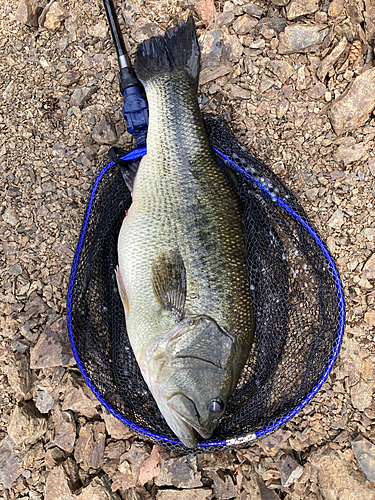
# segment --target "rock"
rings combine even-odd
[[[68,477],[70,486],[73,490],[74,491],[80,487],[81,483],[79,475],[79,468],[77,464],[73,458],[69,457],[62,463],[63,468],[65,472]]]
[[[68,17],[68,13],[61,2],[55,1],[49,6],[48,10],[45,14],[45,19],[43,25],[46,29],[54,30],[60,27],[61,21]]]
[[[355,144],[351,146],[347,147],[344,145],[339,146],[337,150],[334,155],[335,161],[339,162],[342,161],[345,166],[360,160],[366,153],[366,147],[364,143],[358,143],[360,144]]]
[[[281,54],[288,54],[298,52],[313,52],[318,50],[321,43],[328,33],[328,29],[318,25],[311,25],[295,24],[297,25],[286,26],[284,33],[280,33],[280,42],[278,48],[278,52]]]
[[[319,488],[321,491],[323,498],[333,500],[358,500],[359,498],[369,500],[375,500],[375,487],[367,482],[365,477],[362,473],[355,470],[353,462],[349,461],[345,453],[332,449],[327,445],[310,454],[308,461],[316,467],[318,474]]]
[[[352,23],[361,23],[364,21],[363,14],[362,16],[363,9],[360,9],[358,5],[355,3],[351,3],[349,2],[344,4],[346,12]]]
[[[8,427],[8,433],[9,435],[16,445],[24,445],[36,443],[45,433],[47,429],[47,421],[40,413],[32,402],[24,402],[14,408],[9,420]]]
[[[89,87],[82,87],[76,88],[73,92],[69,103],[70,107],[76,106],[81,107],[83,106],[98,89],[98,87],[96,86],[93,86]]]
[[[52,415],[54,426],[54,437],[51,443],[52,444],[69,453],[73,452],[76,435],[76,425],[72,413],[67,411],[61,411],[57,406],[53,411]]]
[[[271,49],[275,49],[278,45],[278,39],[277,39],[275,30],[267,28],[268,29],[264,28],[261,33],[264,38],[268,40],[272,40],[271,45],[270,43]]]
[[[117,473],[113,476],[112,481],[113,479],[113,484],[112,489],[116,490],[120,488],[124,490],[129,490],[127,489],[134,488],[137,484],[137,478],[138,480],[137,474],[133,473],[132,468],[130,464],[127,460],[124,460],[118,468]]]
[[[203,489],[194,489],[184,490],[180,491],[175,489],[164,489],[158,491],[156,495],[156,500],[206,500],[212,494],[211,490]]]
[[[105,438],[105,424],[102,422],[94,422],[93,424],[89,423],[81,427],[74,451],[74,456],[76,460],[80,465],[83,470],[98,469],[102,466],[104,456]]]
[[[308,199],[312,201],[316,199],[318,195],[319,191],[319,188],[313,188],[305,190],[305,194],[307,198]]]
[[[105,40],[108,36],[108,30],[107,23],[103,21],[102,21],[89,28],[89,33],[94,37],[98,37],[103,40]]]
[[[205,32],[199,39],[199,43],[201,51],[201,70],[204,70],[206,68],[218,67],[221,61],[223,44],[222,39],[223,33],[221,29],[214,29]]]
[[[375,483],[375,445],[368,440],[361,436],[358,436],[355,440],[351,442],[351,446],[354,454],[361,469],[364,473],[370,482]]]
[[[224,55],[228,61],[233,62],[237,62],[242,54],[243,50],[243,46],[240,41],[237,35],[231,35],[227,28],[223,28],[223,57]]]
[[[250,32],[258,23],[257,19],[254,18],[247,14],[244,15],[239,17],[234,22],[232,26],[234,30],[238,35],[242,35],[250,33]]]
[[[23,399],[30,390],[31,378],[31,373],[29,367],[29,363],[26,355],[16,354],[11,354],[7,360],[7,364],[2,371],[7,375],[8,382],[10,386],[15,398],[17,402]]]
[[[216,499],[221,500],[228,500],[237,497],[237,492],[232,479],[231,476],[223,474],[222,471],[210,471],[209,474],[213,482],[213,489]]]
[[[355,79],[349,89],[341,96],[333,102],[328,111],[328,115],[331,121],[333,127],[337,135],[340,135],[351,130],[357,129],[361,126],[370,118],[371,114],[375,107],[375,67],[364,72]]]
[[[284,6],[288,4],[290,0],[271,0],[271,3],[277,6]]]
[[[4,221],[12,226],[16,226],[19,221],[19,216],[17,210],[12,207],[7,207],[2,215],[2,218]]]
[[[96,476],[91,482],[88,486],[84,488],[80,494],[74,498],[81,500],[120,500],[120,496],[113,492],[112,492],[110,484],[105,475],[100,477]]]
[[[43,9],[40,0],[20,0],[15,16],[16,20],[22,24],[27,25],[33,27],[38,27],[38,19]]]
[[[36,394],[37,398],[35,404],[38,410],[42,413],[48,413],[51,409],[54,403],[54,400],[51,394],[48,393],[43,391],[37,391]]]
[[[24,469],[30,469],[38,467],[38,466],[45,457],[45,452],[44,445],[42,441],[38,441],[38,442],[27,450],[24,457],[23,464]]]
[[[65,319],[61,318],[45,328],[39,337],[37,343],[32,349],[30,355],[30,369],[37,369],[58,366],[73,366],[75,362],[68,337],[67,328]]]
[[[374,384],[369,381],[361,380],[359,382],[351,387],[350,391],[352,403],[353,406],[360,411],[363,411],[371,406],[373,396],[374,388]]]
[[[265,67],[273,73],[279,79],[281,83],[285,83],[290,77],[294,72],[293,67],[287,62],[282,60],[278,60],[274,59],[275,60],[266,60]]]
[[[24,455],[11,438],[10,436],[6,436],[0,443],[0,481],[5,489],[10,488],[23,471],[22,464]]]
[[[255,4],[247,4],[242,7],[243,11],[247,14],[251,16],[253,16],[257,18],[261,18],[263,14],[263,8]]]
[[[104,459],[102,468],[108,475],[112,479],[114,475],[121,476],[117,473],[120,460],[121,456],[126,452],[126,446],[124,441],[118,441],[109,443],[106,447],[104,451]],[[121,483],[121,478],[119,482]]]
[[[262,101],[261,101],[256,110],[256,112],[259,116],[263,116],[269,113],[269,102],[268,102],[264,100]]]
[[[195,4],[195,9],[200,19],[208,26],[212,25],[214,17],[216,13],[216,9],[215,7],[214,0],[201,0]]]
[[[100,404],[96,397],[93,394],[81,376],[71,374],[68,378],[64,400],[62,406],[62,410],[72,410],[80,413],[88,418],[92,418],[98,414],[96,407]]]
[[[162,29],[155,23],[149,22],[145,19],[141,17],[134,24],[132,31],[132,36],[136,43],[140,43],[149,38],[155,36],[162,35],[163,33]]]
[[[134,488],[128,489],[126,490],[124,495],[122,498],[125,500],[151,500],[155,497],[151,497],[150,493],[143,487],[139,485]]]
[[[233,68],[229,61],[225,60],[218,66],[213,68],[209,67],[200,72],[199,81],[199,85],[203,85],[220,77],[224,76],[229,73],[233,70]]]
[[[364,321],[368,324],[372,326],[374,326],[375,324],[375,311],[373,310],[369,310],[369,311],[365,313]]]
[[[231,99],[250,99],[251,95],[250,91],[241,87],[237,85],[232,84],[228,84],[224,86],[225,90],[229,92],[229,95]]]
[[[106,144],[111,145],[117,143],[117,137],[114,125],[111,121],[107,120],[104,115],[99,122],[95,126],[92,132],[92,137],[97,143],[102,144]]]
[[[249,48],[252,49],[258,49],[263,50],[265,47],[265,40],[261,39],[257,39],[250,43]]]
[[[279,162],[275,162],[272,166],[272,170],[275,174],[279,176],[283,176],[287,173],[287,169],[285,165],[282,161],[277,161]],[[283,115],[280,116],[278,111],[277,115],[279,118],[283,116]]]
[[[375,279],[375,251],[366,262],[362,269],[361,278],[364,279]]]
[[[344,36],[340,41],[335,47],[330,54],[325,57],[321,62],[318,67],[317,74],[318,78],[322,81],[324,80],[328,72],[333,66],[347,47],[347,40]]]
[[[22,274],[22,269],[18,264],[14,264],[8,271],[8,274],[11,275],[18,275]]]
[[[344,336],[342,345],[335,372],[338,380],[342,380],[346,377],[348,377],[348,381],[349,387],[352,387],[361,380],[370,383],[374,383],[375,388],[373,368],[370,357],[368,352],[363,349],[355,339]]]
[[[171,485],[177,488],[188,488],[186,489],[196,488],[202,486],[201,477],[201,473],[197,468],[197,460],[196,456],[189,455],[178,458],[161,459],[160,469],[160,474],[155,480],[155,484],[158,486]]]
[[[305,68],[305,64],[297,69],[296,89],[297,90],[299,91],[305,89],[306,87],[306,81]]]
[[[330,4],[328,9],[328,13],[329,17],[336,18],[340,16],[345,16],[344,4],[344,0],[333,0]]]
[[[17,188],[16,187],[12,187],[7,190],[7,196],[9,196],[15,198],[22,195],[21,191]]]
[[[144,442],[134,441],[129,451],[123,454],[120,459],[121,462],[118,468],[117,474],[114,475],[112,489],[121,488],[125,490],[135,487],[138,482],[140,471],[144,462],[150,457],[150,448],[148,444]]]
[[[257,443],[261,449],[262,448],[266,454],[272,456],[270,457],[275,457],[280,450],[290,449],[290,444],[289,446],[288,441],[291,435],[291,431],[286,431],[279,429],[272,434],[262,437]]]
[[[50,471],[47,477],[44,490],[44,500],[73,500],[76,498],[73,494],[69,486],[69,480],[61,464]]]
[[[324,96],[327,91],[327,89],[323,83],[316,83],[313,87],[308,90],[307,93],[312,99],[318,99]]]
[[[262,478],[257,475],[256,478],[257,483],[259,490],[259,496],[260,496],[259,500],[279,500],[280,497],[271,489],[267,488]]]
[[[70,70],[63,74],[60,80],[59,81],[60,84],[64,86],[69,86],[79,81],[81,74],[77,71]]]
[[[373,238],[375,238],[375,227],[368,227],[362,230],[364,231],[361,231],[361,234],[370,241],[373,241]]]
[[[370,159],[369,157],[368,163],[369,169],[372,175],[375,177],[375,157],[371,157]]]
[[[275,460],[276,466],[279,471],[281,475],[281,482],[284,487],[289,487],[301,477],[304,471],[304,468],[296,462],[293,458],[288,455],[283,453]]]
[[[374,39],[375,33],[375,16],[374,18],[375,10],[375,6],[372,0],[365,0],[365,12],[363,13],[365,20],[365,27],[366,39],[369,40]]]
[[[236,459],[234,453],[230,452],[229,453],[225,452],[211,453],[205,453],[203,457],[204,462],[203,463],[203,467],[205,471],[222,469],[235,470],[235,461]],[[248,458],[244,449],[244,454],[241,456],[247,458]],[[201,465],[201,455],[199,462]],[[242,457],[242,461],[245,459]]]
[[[104,453],[104,457],[109,459],[112,460],[119,460],[122,455],[126,452],[126,447],[124,441],[115,441],[117,442],[113,442],[109,443],[105,449]]]
[[[313,14],[319,10],[319,5],[317,0],[292,0],[286,8],[287,17],[290,21],[300,16]]]
[[[62,463],[66,457],[65,458],[65,453],[60,449],[57,447],[50,447],[52,448],[48,448],[45,454],[45,463],[47,470],[53,469],[56,466]]]
[[[260,19],[257,25],[257,29],[261,32],[265,29],[271,29],[275,31],[276,33],[280,33],[284,31],[286,26],[287,21],[285,18],[275,17],[266,17],[261,19]]]
[[[259,91],[262,93],[266,91],[272,87],[275,83],[275,81],[267,76],[268,75],[263,74],[261,80],[259,87]],[[250,99],[250,94],[249,97]]]
[[[155,477],[159,475],[160,471],[160,463],[161,457],[163,453],[163,449],[158,445],[154,445],[150,455],[143,463],[141,467],[139,472],[138,481],[142,486]]]
[[[217,12],[215,15],[215,19],[214,24],[215,28],[220,28],[224,26],[228,26],[231,24],[235,17],[234,12]]]
[[[231,1],[228,0],[224,2],[223,11],[224,12],[234,12],[236,16],[240,15],[242,12],[242,8],[236,5]],[[236,3],[238,3],[237,1]]]
[[[334,229],[339,230],[343,224],[344,222],[344,218],[342,210],[338,209],[332,214],[332,215],[328,221],[328,225]]]
[[[128,439],[134,435],[134,433],[131,428],[130,428],[123,423],[117,418],[105,409],[103,413],[103,418],[105,422],[107,431],[110,436],[115,439]]]

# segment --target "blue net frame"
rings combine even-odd
[[[252,350],[243,380],[235,391],[233,407],[228,404],[229,415],[223,417],[223,424],[210,440],[199,443],[197,450],[214,451],[245,446],[260,437],[275,430],[297,414],[316,394],[328,376],[337,357],[341,345],[345,322],[345,303],[343,289],[335,263],[321,238],[294,197],[274,174],[235,140],[224,124],[215,117],[206,117],[206,127],[219,166],[231,169],[236,175],[239,182],[238,193],[244,204],[244,233],[247,244],[249,282],[253,283],[253,303],[256,310],[260,310],[257,321],[262,327],[255,341],[256,347]],[[102,405],[126,425],[152,441],[182,452],[192,452],[175,438],[160,415],[133,362],[124,362],[131,367],[121,372],[124,359],[119,354],[126,342],[126,332],[107,340],[118,324],[112,320],[122,310],[108,311],[118,294],[110,270],[116,259],[115,251],[111,262],[102,264],[103,256],[95,257],[96,249],[100,244],[99,220],[106,209],[110,215],[115,208],[107,207],[108,187],[103,190],[102,186],[107,183],[115,192],[111,198],[121,200],[121,193],[117,193],[117,185],[121,180],[118,164],[109,161],[102,169],[95,180],[84,218],[70,277],[67,305],[67,318],[70,341],[77,365],[88,385]],[[295,387],[295,396],[286,405],[273,394],[279,391],[283,384],[288,386],[286,392]],[[121,157],[122,162],[138,161],[147,153],[146,148],[138,148]],[[262,260],[254,264],[255,257],[267,243],[273,254],[268,263]],[[302,305],[307,310],[313,303],[319,311],[311,321],[305,312],[300,312]],[[128,389],[133,391],[136,399],[123,407],[122,402]],[[103,311],[97,325],[104,325],[107,333],[101,334],[95,326],[96,316],[102,307]],[[263,246],[257,246],[251,236],[255,228]],[[269,320],[273,315],[286,323],[280,327]],[[122,210],[126,210],[131,202],[128,192]],[[101,296],[115,294],[100,306]],[[286,279],[279,278],[277,274],[282,267]],[[251,409],[246,410],[246,402],[251,399]],[[266,267],[266,274],[259,271],[261,265]],[[100,273],[109,273],[102,280]],[[99,263],[93,272],[94,261]],[[309,281],[304,283],[304,274]]]

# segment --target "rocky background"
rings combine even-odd
[[[257,0],[257,4],[239,0],[225,1],[203,0],[140,0],[116,1],[130,56],[143,39],[158,34],[193,12],[202,51],[200,102],[205,111],[215,111],[227,121],[238,138],[272,168],[296,195],[327,242],[343,278],[347,304],[347,328],[342,350],[333,370],[314,400],[283,428],[245,449],[225,453],[179,456],[141,439],[104,410],[87,387],[75,365],[67,338],[65,315],[68,280],[79,231],[93,176],[111,144],[130,149],[132,141],[123,122],[117,79],[117,62],[101,1],[5,0],[0,5],[0,145],[1,185],[0,224],[1,254],[0,313],[0,498],[42,500],[100,499],[147,500],[259,499],[268,500],[375,499],[375,410],[374,393],[375,257],[375,115],[375,69],[374,64],[375,0]]]

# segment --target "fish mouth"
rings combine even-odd
[[[186,446],[195,448],[197,445],[197,441],[193,429],[205,439],[209,438],[213,434],[199,424],[199,416],[194,403],[191,399],[181,394],[177,394],[168,400],[167,404],[171,414],[173,414],[174,420],[178,423],[179,431],[177,434],[181,440]],[[184,438],[188,435],[188,439]],[[185,431],[182,434],[182,429]]]
[[[193,429],[193,426],[187,422],[182,418],[180,414],[171,409],[171,413],[172,419],[168,419],[168,423],[171,428],[175,433],[184,445],[189,448],[197,448],[197,439]]]

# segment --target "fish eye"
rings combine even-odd
[[[224,405],[221,401],[217,400],[213,400],[209,405],[209,410],[212,414],[216,414],[220,413],[223,409]]]

